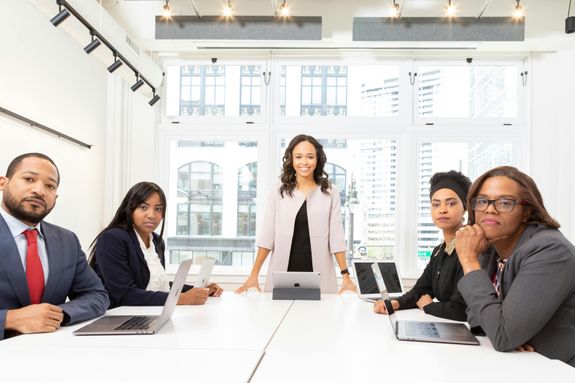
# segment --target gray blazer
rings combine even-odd
[[[82,251],[77,237],[71,232],[60,227],[42,221],[42,230],[45,237],[48,260],[50,270],[43,297],[41,302],[60,306],[65,314],[63,325],[68,325],[94,318],[105,313],[109,304],[108,295],[97,275],[88,265],[85,255]],[[5,322],[7,310],[20,308],[30,305],[30,300],[26,276],[16,244],[4,219],[0,215],[0,341],[5,337]]]
[[[489,338],[495,349],[499,351],[510,351],[526,343],[534,347],[535,351],[549,358],[558,359],[575,367],[575,247],[557,229],[550,229],[540,224],[530,224],[525,230],[505,266],[502,281],[502,296],[498,298],[487,271],[483,269],[468,273],[459,282],[458,287],[468,306],[468,320],[471,326],[481,326]],[[491,270],[497,255],[493,248],[483,255],[482,263]]]

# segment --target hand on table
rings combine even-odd
[[[216,297],[220,297],[223,292],[223,288],[222,288],[218,285],[214,283],[212,283],[207,286],[207,287],[209,291],[209,296]]]
[[[251,288],[255,288],[258,292],[262,292],[259,286],[258,277],[256,276],[251,276],[244,282],[245,283],[234,291],[238,294],[246,292]]]
[[[179,305],[203,305],[207,300],[210,290],[209,288],[193,288],[185,292],[181,293],[178,302]]]
[[[63,311],[60,307],[45,303],[40,304],[34,304],[18,309],[8,310],[6,316],[5,329],[12,330],[22,333],[30,333],[53,332],[59,328],[64,317]]]

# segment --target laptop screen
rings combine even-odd
[[[380,292],[375,279],[373,272],[371,268],[372,262],[355,262],[354,265],[360,292],[361,295],[370,294],[379,294]],[[378,265],[385,283],[388,293],[393,294],[402,292],[401,284],[399,278],[396,266],[394,262],[376,262]]]

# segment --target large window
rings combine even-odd
[[[399,68],[395,65],[364,66],[354,65],[282,65],[280,83],[280,110],[282,115],[288,116],[395,116],[399,114],[400,99]]]
[[[324,147],[327,157],[325,169],[331,181],[338,187],[347,244],[354,257],[397,260],[402,276],[417,277],[428,261],[431,250],[441,242],[441,234],[432,223],[429,208],[429,178],[437,171],[460,170],[472,179],[491,167],[508,164],[525,168],[528,155],[525,91],[521,78],[524,60],[475,60],[469,65],[464,59],[437,61],[403,58],[390,59],[373,52],[370,56],[320,58],[310,57],[303,59],[262,55],[252,60],[227,62],[219,57],[217,65],[200,61],[166,62],[167,88],[160,132],[162,158],[167,167],[161,169],[162,182],[168,186],[167,239],[170,264],[192,257],[196,263],[206,258],[215,258],[218,266],[245,276],[252,267],[268,193],[278,182],[285,148],[293,137],[301,133],[315,136]]]
[[[205,117],[214,118],[243,116],[248,118],[262,115],[262,85],[263,81],[261,65],[252,64],[238,65],[230,64],[224,65],[208,64],[198,64],[191,65],[168,65],[167,70],[166,115],[181,117]]]
[[[170,141],[170,172],[167,221],[167,243],[170,263],[178,263],[187,258],[193,258],[198,264],[207,257],[215,259],[218,265],[245,267],[252,266],[254,253],[257,183],[257,141],[200,140],[176,139]]]
[[[417,106],[418,117],[423,117],[427,116],[453,118],[518,118],[518,94],[517,90],[519,73],[517,66],[513,65],[466,65],[419,65],[418,81]]]

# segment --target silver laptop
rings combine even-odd
[[[398,320],[392,306],[390,300],[383,300],[387,310],[391,325],[398,340],[429,342],[474,345],[480,345],[477,339],[463,323],[437,322],[407,321]]]
[[[174,311],[192,262],[192,258],[184,261],[180,264],[161,315],[151,315],[147,316],[137,315],[128,316],[124,315],[106,315],[90,324],[79,329],[73,332],[74,335],[126,335],[153,334],[160,330],[171,317]]]
[[[435,322],[411,321],[406,321],[398,320],[390,300],[384,298],[384,302],[392,328],[398,340],[459,344],[474,345],[480,345],[477,339],[463,323]],[[374,268],[374,274],[376,274],[376,280],[381,290],[382,297],[386,297],[385,288],[385,282],[378,268]]]
[[[272,273],[273,288],[315,288],[320,289],[321,282],[320,273],[318,272],[290,272],[276,271]]]
[[[376,281],[374,273],[372,269],[372,265],[376,265],[380,270],[381,274],[386,281],[386,286],[388,286],[388,295],[392,297],[402,296],[403,292],[403,287],[397,269],[395,262],[366,260],[353,260],[353,266],[355,275],[358,285],[360,298],[372,302],[381,299],[380,290]]]

